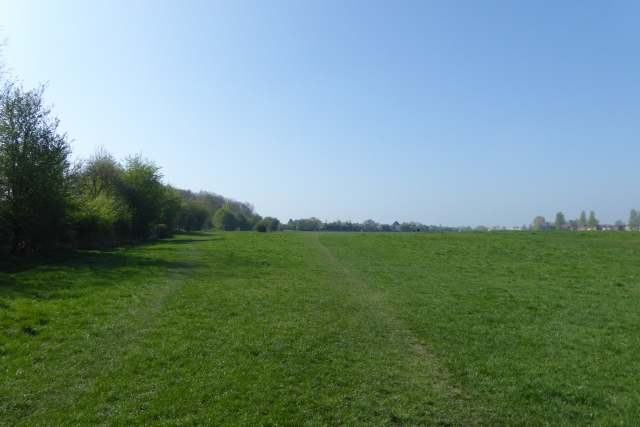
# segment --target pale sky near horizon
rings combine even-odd
[[[284,220],[315,216],[323,220],[419,221],[426,224],[503,226],[529,225],[537,214],[552,221],[559,210],[572,219],[591,209],[604,224],[627,219],[631,208],[640,208],[640,175],[640,1],[400,1],[396,2],[346,1],[177,2],[157,1],[0,1],[0,38],[10,38],[2,53],[10,70],[29,88],[48,81],[45,96],[71,139],[75,156],[85,157],[102,145],[118,159],[137,152],[161,165],[166,181],[180,188],[210,191],[255,205],[257,212]]]

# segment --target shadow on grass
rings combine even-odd
[[[77,249],[60,248],[33,254],[28,260],[21,256],[0,256],[0,287],[2,283],[2,273],[11,274],[46,266],[58,265],[63,266],[78,266],[91,264],[108,259],[115,260],[120,257],[124,260],[128,260],[132,263],[140,263],[141,258],[137,256],[128,256],[122,249],[141,247],[149,247],[171,245],[178,245],[207,242],[217,240],[224,240],[224,237],[215,237],[203,232],[178,232],[177,235],[184,236],[197,236],[210,237],[206,239],[188,239],[183,238],[177,239],[173,235],[167,238],[134,242],[124,242],[116,245]],[[165,267],[170,268],[175,264],[177,269],[187,267],[169,261],[147,258],[148,262],[166,263]]]
[[[205,239],[172,239],[162,240],[162,242],[173,244],[199,243],[205,242],[226,240],[222,237],[213,237],[209,236],[209,238]]]
[[[93,286],[102,286],[128,279],[140,273],[140,280],[143,281],[165,270],[190,269],[201,267],[201,262],[170,259],[161,257],[146,256],[129,250],[138,247],[148,247],[201,242],[210,239],[188,239],[166,240],[159,240],[124,244],[114,247],[104,247],[99,250],[60,249],[35,254],[28,259],[14,256],[0,257],[0,296],[11,298],[18,296],[46,299],[55,295],[59,295],[59,291],[67,289],[80,289]]]
[[[175,230],[177,231],[173,231],[174,235],[179,236],[185,236],[183,235],[189,236],[211,237],[211,232],[194,231],[188,232],[189,231],[185,231]]]

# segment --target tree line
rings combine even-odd
[[[119,162],[103,147],[87,158],[71,161],[71,147],[67,134],[59,131],[59,121],[44,102],[45,85],[27,91],[14,79],[7,79],[0,56],[0,253],[28,254],[34,250],[64,246],[86,246],[166,236],[176,229],[191,230],[212,229],[226,231],[238,230],[275,231],[404,232],[434,232],[487,231],[487,227],[446,227],[410,222],[382,224],[370,219],[360,223],[348,221],[324,222],[315,217],[291,220],[284,224],[274,217],[262,218],[250,203],[242,203],[211,192],[178,189],[164,182],[160,167],[140,154],[129,156]],[[557,213],[554,223],[548,223],[543,216],[537,216],[529,228],[535,230],[558,229],[594,229],[600,224],[592,210],[587,218],[584,211],[577,220],[566,220],[562,212]],[[640,230],[640,212],[632,209],[626,229]],[[616,226],[624,227],[621,221],[616,221]]]
[[[599,229],[601,225],[599,220],[597,219],[593,210],[591,210],[587,218],[586,211],[582,211],[578,219],[567,219],[562,212],[558,212],[553,223],[548,223],[544,216],[536,216],[533,221],[530,228],[533,230],[594,230]],[[624,224],[623,220],[618,220],[613,224],[607,227],[619,230],[627,230],[638,231],[640,228],[640,213],[634,209],[631,209],[628,224]]]
[[[433,232],[437,231],[444,232],[472,231],[471,227],[447,227],[432,225],[426,225],[419,222],[406,222],[400,223],[396,221],[392,224],[383,224],[370,219],[361,223],[355,222],[338,220],[333,222],[323,221],[315,217],[294,220],[290,219],[287,223],[280,223],[277,229],[281,231],[324,231],[347,232]]]
[[[198,230],[206,227],[221,230],[276,230],[279,224],[276,218],[263,218],[257,214],[251,204],[238,202],[210,192],[193,192],[176,188],[164,182],[160,166],[140,155],[132,155],[119,162],[104,149],[99,149],[86,159],[71,160],[71,146],[67,134],[59,132],[59,121],[44,102],[45,85],[27,91],[17,80],[6,78],[0,63],[0,253],[27,254],[35,250],[61,246],[85,246],[165,236],[175,229]]]

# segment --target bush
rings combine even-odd
[[[414,230],[414,228],[411,224],[404,222],[400,225],[399,230],[399,231],[404,232],[410,232]]]
[[[102,195],[95,198],[82,197],[75,199],[75,211],[71,216],[71,226],[75,241],[81,245],[106,243],[112,240],[114,236],[116,224],[120,221],[127,222],[128,218],[128,213],[125,208],[112,198]]]
[[[268,232],[278,231],[280,223],[278,219],[276,218],[270,217],[266,217],[260,222],[263,222]]]
[[[237,227],[237,222],[236,215],[225,207],[224,207],[217,210],[213,217],[212,221],[214,226],[216,230],[223,231],[234,231]]]
[[[266,232],[267,230],[267,225],[266,225],[264,220],[260,220],[254,227],[253,230],[259,232]]]
[[[187,200],[183,202],[179,218],[180,223],[183,228],[190,231],[200,230],[204,226],[210,215],[210,211],[208,207],[199,201],[193,200]]]

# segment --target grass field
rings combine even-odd
[[[356,425],[531,425],[640,425],[640,233],[605,232],[419,233],[194,233],[152,243],[102,251],[58,252],[28,261],[9,259],[0,261],[0,425],[56,426],[75,425],[233,425],[256,426]]]

